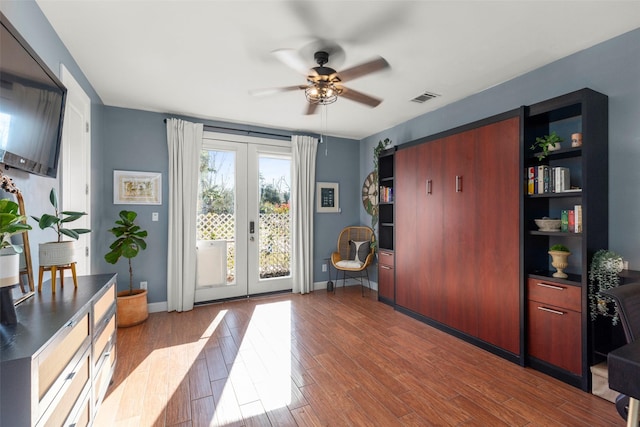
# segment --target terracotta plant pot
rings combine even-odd
[[[130,296],[129,290],[118,292],[117,297],[117,323],[118,327],[131,327],[142,323],[148,318],[147,295],[147,290],[135,289]]]

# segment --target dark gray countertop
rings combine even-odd
[[[43,283],[42,292],[36,294],[16,307],[18,324],[14,326],[0,325],[0,358],[2,362],[25,358],[31,358],[51,340],[55,334],[79,312],[88,307],[93,297],[105,287],[116,279],[116,274],[100,274],[102,275],[79,276],[77,290],[73,285],[73,281],[69,277],[65,282],[65,287],[61,289],[58,283],[55,295],[51,293],[51,285],[49,281]]]

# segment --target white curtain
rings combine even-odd
[[[314,225],[313,221],[314,207],[316,156],[318,143],[318,139],[307,136],[299,136],[293,135],[292,140],[293,168],[292,187],[293,239],[293,292],[307,293],[313,290],[313,235]]]
[[[187,311],[193,308],[195,295],[196,275],[196,215],[198,184],[199,161],[202,148],[203,130],[203,124],[197,124],[177,119],[167,119],[166,125],[169,160],[169,206],[168,225],[167,291],[168,311]]]

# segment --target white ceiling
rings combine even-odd
[[[37,0],[38,4],[106,105],[183,115],[202,118],[360,139],[495,85],[640,26],[640,1],[352,1],[300,1],[76,0]],[[297,49],[310,67],[314,66],[313,53],[321,38],[338,44],[345,53],[326,64],[339,71],[381,55],[391,64],[391,69],[349,81],[345,86],[385,100],[374,109],[343,98],[326,108],[326,118],[321,114],[304,116],[305,102],[303,90],[258,97],[250,95],[249,90],[303,84],[306,77],[281,63],[271,52],[281,48]],[[421,105],[409,100],[428,90],[440,96]]]

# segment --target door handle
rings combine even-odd
[[[456,188],[456,192],[462,192],[462,176],[460,175],[456,175],[456,181],[455,179]]]
[[[249,232],[250,234],[254,234],[255,232],[255,223],[254,221],[250,221],[249,228]]]

